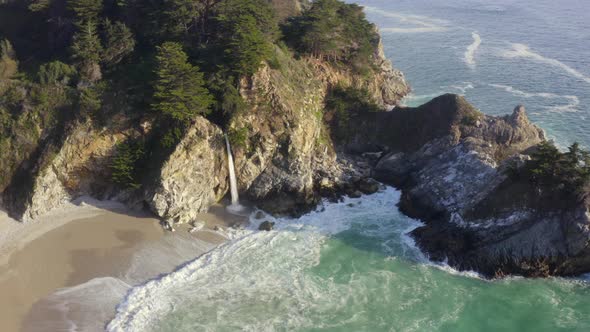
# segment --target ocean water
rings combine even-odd
[[[273,232],[260,232],[253,230],[260,221],[252,220],[252,229],[236,232],[232,241],[188,263],[175,272],[132,289],[117,309],[117,317],[108,324],[108,331],[515,331],[590,331],[590,283],[582,279],[562,279],[532,280],[514,278],[498,281],[488,281],[478,278],[477,273],[459,273],[445,266],[430,263],[416,247],[406,233],[421,224],[402,215],[394,209],[401,193],[391,188],[374,195],[325,206],[299,219],[279,219]]]
[[[417,106],[442,93],[448,92],[465,95],[468,100],[483,112],[494,115],[510,113],[517,104],[524,104],[532,120],[543,128],[559,146],[564,147],[576,141],[589,148],[590,144],[590,2],[582,0],[397,0],[360,0],[355,2],[365,6],[368,18],[381,28],[386,53],[405,74],[414,91],[404,102],[411,106]]]
[[[129,276],[96,280],[76,288],[58,292],[54,301],[64,306],[72,301],[104,303],[102,317],[108,316],[114,302],[120,301],[115,315],[106,328],[111,331],[427,331],[590,331],[590,276],[575,278],[525,279],[516,277],[494,281],[483,280],[475,273],[460,273],[444,265],[431,264],[406,234],[421,223],[401,215],[395,206],[400,196],[399,191],[389,188],[377,194],[334,204],[328,203],[316,211],[297,219],[276,219],[276,231],[256,232],[257,220],[253,219],[251,228],[232,232],[229,242],[198,258],[192,256],[189,243],[171,243],[163,247],[143,251]],[[442,93],[449,92],[461,94],[485,113],[498,115],[510,113],[517,104],[525,104],[532,120],[542,126],[562,148],[575,141],[590,147],[589,114],[590,94],[590,3],[583,0],[537,1],[429,0],[367,0],[357,2],[367,7],[368,17],[381,28],[386,53],[405,74],[414,92],[403,102],[409,105],[418,105]],[[168,255],[184,262],[176,271],[146,282],[141,278],[146,271],[155,276]],[[89,316],[88,326],[100,326]],[[79,325],[71,330],[90,330]]]

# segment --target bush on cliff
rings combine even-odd
[[[130,141],[121,143],[117,146],[115,155],[111,162],[111,169],[112,173],[111,177],[113,182],[125,188],[133,189],[137,189],[141,186],[140,183],[139,178],[141,163],[146,154],[145,148],[142,143],[134,141]]]
[[[343,140],[347,138],[350,130],[349,126],[353,125],[350,120],[356,114],[367,112],[378,112],[382,109],[368,98],[369,94],[366,89],[360,89],[353,87],[347,87],[339,85],[330,90],[329,94],[326,98],[326,112],[324,116],[325,120],[331,124],[333,136],[338,140]]]
[[[366,70],[371,64],[371,57],[375,50],[379,39],[375,26],[367,21],[361,6],[354,4],[349,4],[336,0],[318,0],[313,2],[312,6],[300,16],[290,19],[283,29],[286,41],[300,53],[309,54],[317,58],[339,63],[344,63],[351,66],[358,71]]]
[[[536,186],[541,194],[548,193],[557,193],[564,196],[571,197],[579,197],[584,194],[586,188],[590,182],[590,152],[581,149],[578,143],[574,143],[569,147],[567,152],[560,152],[552,142],[542,142],[531,155],[531,159],[527,161],[521,169],[517,169],[513,167],[509,169],[510,174],[513,178],[526,181]]]

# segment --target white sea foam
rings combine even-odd
[[[529,59],[538,62],[547,64],[561,69],[572,76],[577,78],[585,82],[590,84],[590,78],[577,70],[560,61],[556,59],[548,58],[531,50],[527,45],[517,43],[513,43],[511,49],[501,52],[501,56],[508,58],[520,58]]]
[[[534,93],[522,91],[515,88],[511,86],[498,84],[489,84],[489,86],[499,89],[505,90],[507,92],[519,97],[526,98],[539,98],[550,99],[565,100],[569,102],[565,105],[551,106],[547,107],[548,110],[554,112],[575,112],[579,111],[578,106],[580,105],[580,101],[578,97],[573,95],[560,95],[552,93]]]
[[[465,52],[464,56],[464,60],[468,67],[472,68],[470,69],[475,69],[476,65],[476,63],[475,56],[482,42],[480,35],[476,32],[472,32],[473,43],[468,46]]]
[[[377,194],[359,199],[347,199],[342,203],[326,204],[316,211],[297,219],[278,219],[266,216],[262,219],[254,219],[251,228],[243,231],[242,235],[178,269],[172,273],[133,288],[118,307],[116,317],[108,325],[108,331],[146,331],[158,329],[162,319],[182,308],[189,310],[178,315],[192,315],[195,322],[193,328],[197,330],[212,330],[211,325],[219,326],[220,322],[229,321],[243,309],[244,296],[253,307],[277,298],[281,299],[278,310],[291,318],[285,325],[294,328],[317,327],[317,321],[300,314],[301,306],[317,306],[320,298],[329,297],[320,304],[327,306],[324,310],[341,310],[347,306],[346,302],[335,300],[350,293],[349,285],[317,280],[303,272],[319,264],[321,251],[328,237],[346,231],[360,222],[364,228],[360,232],[366,236],[379,237],[394,234],[400,235],[391,239],[393,248],[401,246],[409,250],[408,257],[417,257],[418,251],[406,244],[412,242],[403,234],[421,224],[398,214],[394,204],[399,198],[399,192],[390,188]],[[240,328],[251,331],[271,330],[277,318],[268,314],[268,320],[249,320]],[[270,232],[261,232],[253,230],[261,220],[276,221],[275,230]],[[191,302],[198,303],[208,302],[215,311],[210,313],[190,311]],[[380,278],[390,279],[391,272],[380,271]],[[406,218],[395,223],[396,218]]]
[[[422,33],[443,32],[447,30],[449,22],[447,21],[419,15],[409,15],[391,11],[387,11],[373,7],[368,6],[364,7],[366,12],[376,14],[385,17],[397,19],[398,22],[411,25],[411,27],[381,27],[379,31],[390,33]]]

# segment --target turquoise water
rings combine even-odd
[[[195,260],[189,261],[175,272],[133,288],[117,309],[117,317],[107,326],[110,331],[533,331],[590,331],[590,278],[566,279],[559,278],[532,280],[513,278],[497,281],[482,280],[474,273],[459,273],[443,265],[434,265],[423,256],[406,233],[420,224],[400,214],[395,207],[400,193],[390,188],[378,194],[324,207],[297,220],[277,219],[277,229],[271,232],[235,231],[230,242]],[[530,115],[561,147],[576,141],[590,147],[590,124],[587,120],[590,102],[590,4],[581,0],[547,1],[484,0],[367,0],[357,2],[369,6],[368,15],[381,29],[387,54],[406,75],[414,91],[404,102],[409,105],[418,105],[441,93],[450,92],[461,94],[487,114],[507,114],[520,102],[526,105]],[[253,220],[253,230],[259,221]]]
[[[543,128],[561,147],[577,141],[590,148],[590,2],[583,0],[442,0],[360,0],[355,2],[367,7],[368,18],[381,28],[386,53],[405,74],[414,91],[405,103],[414,107],[444,92],[463,94],[471,102],[485,113],[497,115],[510,113],[517,104],[525,104],[532,119]]]
[[[405,234],[420,223],[400,215],[394,208],[400,193],[391,188],[372,196],[326,205],[324,209],[295,220],[277,220],[277,230],[270,232],[238,231],[230,242],[165,277],[134,288],[118,309],[118,316],[108,326],[113,331],[429,331],[590,331],[590,283],[581,279],[529,280],[518,278],[496,281],[481,280],[475,273],[458,273],[447,267],[434,265],[428,262]]]

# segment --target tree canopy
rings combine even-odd
[[[310,9],[300,16],[293,17],[284,28],[284,32],[288,41],[300,52],[310,54],[314,57],[358,65],[366,65],[376,46],[379,39],[375,26],[366,20],[362,7],[355,4],[347,4],[337,0],[315,0]]]
[[[535,152],[531,156],[531,160],[527,161],[522,169],[516,175],[527,181],[548,191],[559,192],[565,195],[580,195],[590,182],[590,153],[580,147],[578,143],[574,143],[569,147],[567,152],[560,152],[552,142],[543,142],[537,147]]]
[[[185,123],[198,114],[206,114],[210,111],[210,107],[213,102],[212,98],[205,86],[204,78],[198,67],[189,63],[187,54],[184,52],[181,44],[176,42],[166,42],[157,47],[156,63],[156,74],[157,78],[153,85],[154,93],[154,102],[152,106],[155,110],[167,115],[174,119]]]

